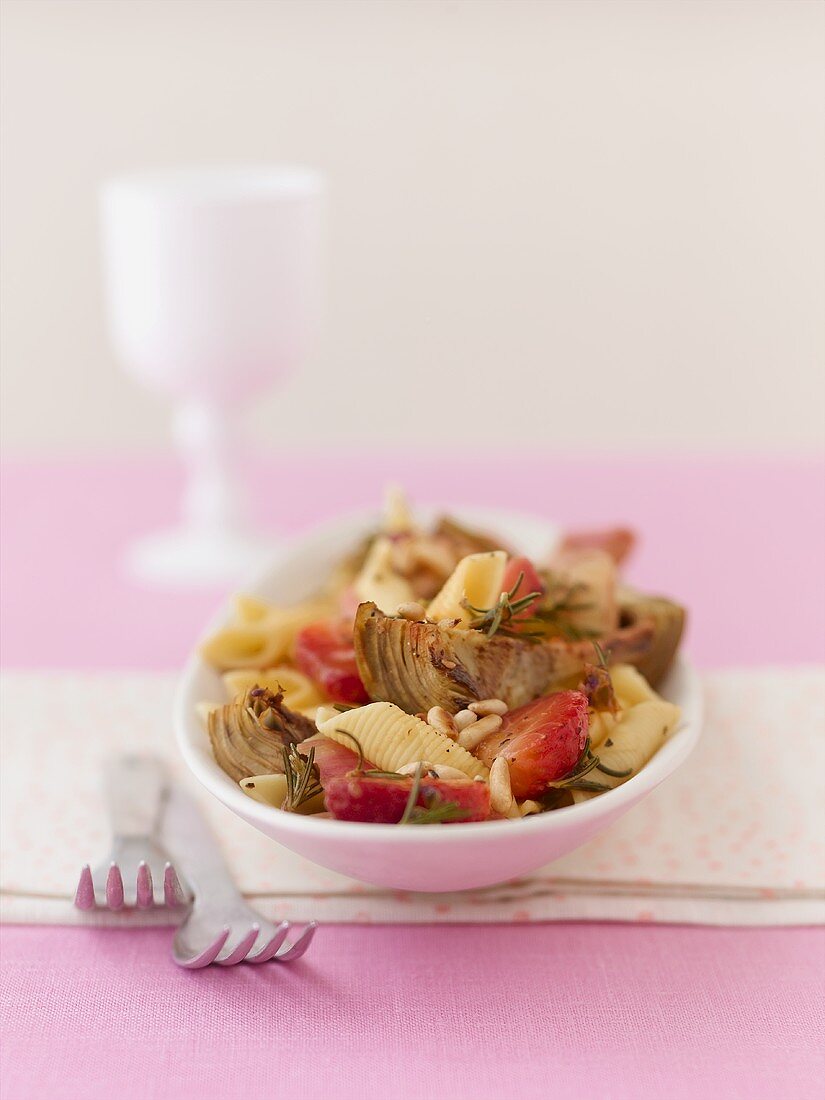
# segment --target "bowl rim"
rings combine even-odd
[[[277,832],[343,840],[348,836],[362,843],[384,843],[390,840],[398,845],[445,843],[442,829],[400,829],[394,824],[346,821],[292,813],[252,800],[219,766],[202,745],[204,734],[193,696],[199,677],[208,667],[197,652],[202,640],[229,617],[229,601],[225,599],[202,631],[179,678],[174,701],[174,722],[177,745],[190,771],[207,790],[231,810],[269,835]],[[698,674],[689,661],[679,652],[665,682],[677,676],[681,684],[678,703],[682,712],[679,724],[656,754],[634,777],[592,799],[544,813],[494,821],[449,823],[449,838],[478,844],[505,835],[516,837],[531,832],[563,828],[573,818],[584,825],[635,802],[658,786],[686,760],[700,739],[703,715],[703,694]],[[342,539],[377,519],[375,509],[347,513],[300,533],[277,553],[267,567],[239,589],[255,595],[302,546],[336,534]],[[540,517],[502,510],[460,508],[452,506],[450,512],[464,518],[490,516],[489,522],[502,526],[509,522],[529,522],[537,531],[541,525],[551,537],[554,533],[552,525]]]

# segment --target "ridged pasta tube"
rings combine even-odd
[[[619,664],[610,668],[610,673],[615,693],[624,708],[630,708],[642,702],[655,701],[661,698],[651,687],[645,678],[633,665]]]
[[[468,626],[475,615],[461,604],[465,600],[477,608],[487,608],[495,606],[501,594],[507,556],[506,551],[490,551],[466,556],[456,566],[453,572],[427,608],[427,617],[430,621],[437,622],[444,619],[458,620],[458,625]]]
[[[373,602],[385,614],[394,615],[399,606],[413,600],[414,593],[410,582],[396,572],[392,560],[392,542],[387,536],[379,536],[374,539],[360,572],[354,582],[354,591],[361,602]]]
[[[405,494],[401,487],[395,484],[387,485],[385,493],[383,524],[382,523],[384,534],[391,535],[408,534],[414,532],[415,524],[409,504]]]
[[[352,736],[359,740],[364,756],[380,770],[395,771],[407,764],[423,760],[438,765],[449,765],[460,770],[470,778],[487,777],[489,773],[487,767],[455,742],[416,717],[408,714],[390,702],[375,702],[365,706],[340,713],[322,722],[318,728],[326,736],[349,748],[353,747]]]
[[[601,764],[615,772],[629,771],[629,775],[613,776],[597,768],[588,773],[587,778],[606,787],[614,788],[638,773],[664,743],[668,735],[677,726],[680,716],[680,708],[663,700],[654,700],[640,703],[626,711],[597,752]],[[573,798],[578,802],[596,796],[599,792],[573,790]]]

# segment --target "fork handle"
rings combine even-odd
[[[196,803],[187,792],[176,786],[171,789],[165,811],[162,830],[164,843],[194,891],[198,904],[223,906],[242,899],[218,844]]]
[[[168,784],[167,773],[161,761],[155,757],[147,755],[123,755],[107,760],[103,767],[105,791],[113,837],[149,839],[156,834]]]

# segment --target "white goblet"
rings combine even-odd
[[[181,528],[148,537],[131,548],[128,564],[141,578],[154,581],[208,583],[233,579],[257,565],[266,548],[245,526],[246,510],[234,469],[236,433],[233,422],[253,396],[300,363],[317,331],[320,304],[322,176],[305,168],[276,166],[155,172],[114,178],[101,187],[101,214],[106,296],[114,348],[125,366],[140,382],[169,394],[178,405],[174,432],[188,471]]]

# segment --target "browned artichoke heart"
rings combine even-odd
[[[236,781],[252,776],[283,772],[283,747],[298,743],[318,732],[313,723],[302,715],[293,712],[283,704],[283,695],[260,687],[254,687],[245,693],[243,699],[220,707],[209,714],[208,730],[214,757],[221,768]]]
[[[512,709],[552,691],[575,686],[581,678],[585,664],[594,660],[594,646],[590,640],[572,642],[558,637],[531,639],[497,634],[489,637],[480,631],[442,627],[435,624],[388,617],[370,603],[360,605],[355,619],[354,638],[358,671],[371,699],[391,701],[409,713],[419,713],[439,704],[452,714],[471,701],[491,697],[502,699]],[[611,663],[634,663],[655,684],[673,657],[680,633],[671,626],[684,618],[682,610],[674,605],[659,607],[660,601],[634,596],[634,601],[625,606],[627,625],[598,640]],[[660,624],[670,624],[666,632]]]
[[[559,639],[536,642],[498,635],[489,638],[478,630],[444,628],[432,623],[409,621],[384,615],[373,603],[359,605],[354,628],[354,641],[359,672],[371,699],[393,702],[409,713],[418,713],[438,704],[453,714],[469,701],[493,697],[502,699],[512,708],[531,701],[553,685],[561,685],[581,671],[584,662],[572,645]],[[592,645],[587,650],[592,657]]]
[[[634,655],[626,657],[611,655],[611,663],[622,661],[634,664],[651,685],[656,687],[669,670],[680,644],[686,620],[685,608],[663,597],[646,595],[627,587],[621,587],[618,592],[620,621],[619,634],[631,639],[643,629],[646,634],[652,628],[652,635],[646,643],[637,647]]]

